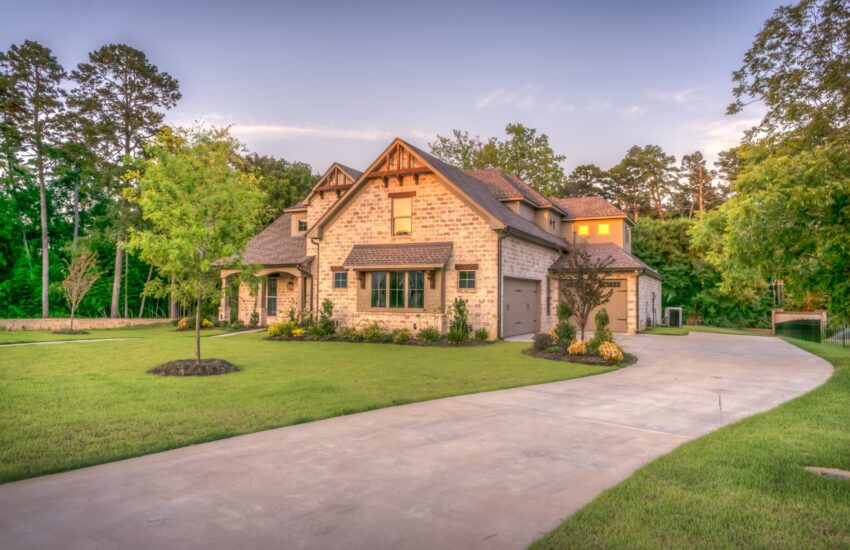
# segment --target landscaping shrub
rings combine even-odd
[[[418,332],[417,337],[418,340],[424,343],[432,343],[437,342],[440,338],[440,332],[434,327],[424,327]]]
[[[624,356],[620,348],[612,342],[603,342],[598,349],[598,353],[601,358],[611,363],[615,363],[623,360]]]
[[[386,331],[379,322],[375,321],[364,326],[360,331],[363,340],[373,343],[380,343],[392,341],[392,335]]]
[[[536,333],[533,337],[533,346],[535,350],[540,351],[545,351],[552,347],[554,343],[554,339],[550,334],[544,333]]]
[[[318,321],[310,327],[310,332],[317,337],[326,337],[335,334],[336,330],[335,324],[332,318],[333,310],[333,302],[329,299],[325,299],[322,303]]]
[[[269,325],[267,332],[270,337],[290,337],[294,336],[294,332],[297,327],[296,323],[292,321],[282,322]]]
[[[413,336],[410,330],[405,328],[401,328],[393,331],[392,334],[392,339],[393,343],[398,344],[407,344],[412,340]]]
[[[582,340],[576,340],[571,343],[567,349],[567,353],[570,355],[583,355],[587,354],[588,348],[587,342]]]
[[[363,341],[363,337],[357,329],[353,327],[344,327],[339,331],[338,335],[341,340],[349,342],[359,342]]]
[[[259,314],[257,310],[253,310],[251,316],[250,315],[249,326],[252,328],[256,328],[259,323]]]
[[[482,343],[489,341],[489,331],[484,328],[480,328],[474,331],[474,338],[477,342]]]
[[[204,329],[208,329],[213,327],[214,325],[211,321],[207,319],[203,319],[201,323],[201,328]]]
[[[301,327],[298,327],[293,329],[292,334],[293,337],[299,338],[303,336],[307,333],[307,330]]]
[[[447,340],[453,344],[459,344],[466,343],[469,339],[472,329],[468,319],[467,300],[456,296],[451,307],[452,313],[452,318],[447,335]]]
[[[189,317],[183,317],[178,321],[177,326],[177,331],[184,331],[189,329],[194,328],[194,324]]]
[[[244,328],[244,323],[240,320],[236,320],[229,324],[229,328],[235,330],[241,329]]]
[[[601,344],[605,342],[614,342],[613,335],[609,328],[609,316],[605,308],[601,308],[595,315],[595,325],[596,327],[594,336],[589,343],[589,347],[591,351],[596,352]]]
[[[576,328],[570,322],[573,313],[570,305],[566,302],[560,302],[557,307],[556,311],[558,322],[555,328],[555,332],[557,336],[557,343],[562,353],[566,352],[566,349],[576,336]]]

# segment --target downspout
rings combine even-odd
[[[640,313],[641,309],[640,304],[640,279],[641,271],[636,271],[635,283],[636,287],[635,289],[636,305],[636,330],[635,332],[636,334],[640,332]]]
[[[319,297],[320,261],[320,239],[311,238],[310,240],[312,244],[316,246],[316,253],[315,260],[316,268],[313,282],[310,289],[310,301],[313,312],[318,312]],[[315,309],[312,308],[313,304],[314,289],[315,287],[315,299],[316,297]]]

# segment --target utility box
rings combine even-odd
[[[683,325],[683,312],[681,307],[666,307],[665,310],[665,317],[668,327],[672,327],[681,328]]]

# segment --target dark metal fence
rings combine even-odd
[[[789,337],[844,348],[850,349],[850,326],[846,322],[827,325],[823,325],[817,320],[795,320],[775,324],[776,335]]]

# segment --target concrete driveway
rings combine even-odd
[[[687,337],[653,336],[621,337],[629,349],[641,358],[637,365],[601,376],[432,401],[380,410],[264,432],[0,486],[0,539],[4,548],[205,548],[335,548],[358,549],[411,548],[521,548],[646,462],[720,426],[770,408],[822,384],[832,373],[831,365],[776,338],[691,333]]]

